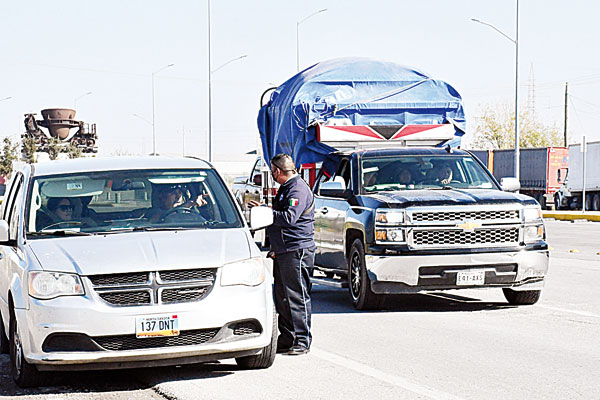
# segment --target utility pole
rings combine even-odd
[[[564,147],[568,147],[567,134],[567,120],[568,112],[567,114],[568,94],[568,82],[566,82],[565,84],[565,88],[564,109]]]

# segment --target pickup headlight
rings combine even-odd
[[[261,258],[253,258],[246,260],[227,264],[222,267],[221,280],[220,278],[221,286],[243,285],[248,286],[256,286],[262,283],[265,279],[264,265]]]
[[[62,296],[84,295],[85,293],[80,277],[76,274],[42,271],[33,271],[29,273],[29,295],[38,299],[50,299]]]
[[[382,209],[377,209],[375,216],[375,238],[377,243],[398,243],[405,242],[405,229],[398,226],[404,224],[405,220],[405,214],[404,210]]]
[[[380,209],[376,211],[376,215],[375,220],[376,224],[395,225],[404,223],[405,219],[405,215],[404,211],[398,210],[386,210]]]
[[[524,241],[527,242],[533,242],[543,240],[544,234],[544,226],[542,225],[531,225],[525,227],[524,236]]]
[[[525,224],[524,231],[524,241],[527,243],[543,240],[544,236],[544,228],[541,209],[538,205],[533,207],[527,207],[523,209],[523,219]]]
[[[542,218],[542,214],[541,209],[538,205],[533,207],[528,207],[523,209],[523,216],[524,222],[528,223],[529,222],[536,222],[541,220]]]

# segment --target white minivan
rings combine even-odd
[[[221,177],[209,163],[191,158],[140,157],[91,158],[26,165],[13,173],[2,206],[0,218],[0,350],[10,353],[14,380],[22,387],[40,385],[44,371],[146,367],[203,362],[233,357],[242,368],[266,368],[272,365],[276,350],[276,320],[273,306],[271,278],[239,208]],[[273,222],[269,208],[257,207],[252,210],[250,228],[260,229]]]

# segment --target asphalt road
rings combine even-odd
[[[511,398],[546,399],[600,399],[600,299],[597,295],[600,277],[600,223],[547,221],[548,239],[552,248],[550,272],[540,301],[535,306],[513,307],[508,305],[499,289],[450,291],[439,294],[401,296],[389,299],[384,310],[376,312],[357,312],[352,309],[345,290],[313,286],[313,346],[309,355],[300,357],[278,356],[273,367],[260,371],[241,371],[230,361],[215,364],[110,372],[95,372],[53,376],[51,385],[35,390],[18,390],[7,375],[7,357],[1,356],[0,398],[35,399],[137,399],[142,398],[195,399],[330,399],[334,398],[355,399],[373,398],[388,399],[503,399]]]

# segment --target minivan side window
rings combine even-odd
[[[22,192],[23,182],[23,178],[22,174],[18,174],[15,179],[16,179],[13,192],[11,197],[9,200],[12,204],[7,204],[8,210],[7,221],[9,224],[9,238],[13,240],[17,238],[18,233],[19,221],[19,207],[21,203]]]

